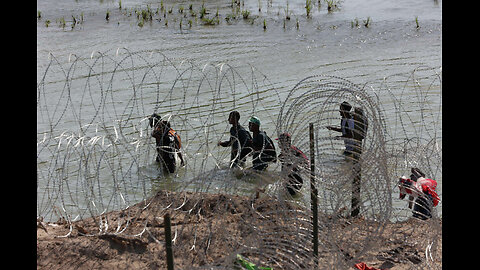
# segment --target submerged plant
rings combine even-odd
[[[77,20],[73,14],[72,17],[72,26],[71,24],[72,31],[78,22],[77,21]]]
[[[59,26],[63,28],[67,25],[66,24],[64,17],[63,17],[59,19]]]
[[[200,19],[203,19],[204,18],[206,14],[208,14],[206,9],[203,3],[200,10]]]
[[[351,26],[352,28],[357,27],[358,28],[359,27],[359,23],[358,18],[356,18],[352,21],[351,22]]]
[[[248,19],[249,15],[250,15],[250,11],[246,10],[243,10],[242,13],[243,19]]]
[[[287,3],[285,13],[285,18],[286,20],[290,20],[291,18],[290,19],[289,4],[287,0]]]
[[[202,20],[205,26],[206,25],[215,25],[219,24],[219,20],[218,17],[209,18],[207,17],[203,17]]]
[[[305,9],[306,7],[306,12],[307,18],[310,18],[311,17],[310,13],[311,15],[311,10],[313,5],[312,4],[312,0],[306,0],[306,4]]]
[[[368,28],[370,26],[370,22],[371,20],[369,16],[366,21],[365,19],[364,22],[364,26]]]
[[[417,15],[415,19],[416,25],[416,29],[419,29],[420,28],[418,20],[418,16]]]
[[[264,17],[263,24],[263,28],[265,31],[267,27],[266,23],[266,20]]]
[[[329,13],[334,11],[338,9],[337,3],[339,2],[335,0],[325,0],[325,1],[327,4],[327,9]]]

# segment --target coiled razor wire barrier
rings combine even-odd
[[[125,48],[83,57],[70,55],[67,67],[52,55],[37,87],[37,221],[51,237],[69,239],[71,246],[49,247],[48,255],[37,248],[38,257],[49,257],[36,263],[51,268],[55,265],[77,268],[157,268],[166,266],[165,252],[164,215],[168,213],[172,218],[173,251],[176,268],[241,269],[241,259],[275,269],[346,269],[361,261],[376,259],[385,267],[401,263],[413,269],[441,269],[441,202],[433,209],[432,218],[424,220],[411,219],[412,212],[407,202],[398,199],[398,178],[409,174],[411,166],[419,168],[429,177],[438,181],[437,192],[441,198],[442,166],[441,131],[441,77],[434,68],[420,67],[407,74],[399,74],[359,85],[339,77],[323,75],[307,77],[292,87],[274,85],[262,72],[251,66],[235,67],[225,63],[200,65],[187,61],[173,60],[158,51],[129,52]],[[230,149],[217,146],[217,141],[229,139],[228,114],[234,110],[240,111],[240,123],[246,127],[250,116],[257,115],[262,121],[261,128],[273,139],[285,132],[290,133],[292,142],[310,158],[310,143],[314,143],[315,169],[312,175],[310,166],[297,166],[304,182],[299,195],[291,196],[284,191],[289,180],[279,162],[270,165],[265,172],[251,171],[248,157],[246,168],[229,169]],[[181,137],[185,165],[172,174],[165,173],[155,160],[155,143],[147,118],[154,113],[161,115]],[[345,101],[362,110],[368,124],[359,155],[346,156],[342,153],[346,142],[327,126],[340,126],[339,105]],[[312,240],[311,180],[318,193],[318,254],[314,256]],[[314,126],[314,141],[309,140],[309,124]],[[352,207],[354,196],[358,209]],[[357,174],[361,180],[355,183]]]

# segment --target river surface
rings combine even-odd
[[[382,85],[383,78],[394,78],[396,74],[408,74],[420,66],[432,67],[431,82],[437,73],[441,74],[442,60],[442,1],[346,0],[337,2],[337,7],[328,12],[326,2],[314,2],[310,16],[306,16],[305,1],[251,0],[241,1],[238,10],[251,12],[246,20],[239,12],[236,19],[225,20],[230,15],[235,14],[231,1],[121,1],[121,10],[118,1],[65,1],[43,0],[36,3],[41,16],[37,22],[37,83],[47,75],[39,93],[40,107],[50,108],[48,117],[45,109],[37,110],[37,138],[39,142],[51,133],[58,138],[64,136],[64,141],[78,142],[78,138],[68,134],[79,134],[78,127],[105,121],[115,121],[116,117],[128,114],[144,126],[132,125],[123,130],[132,134],[146,126],[145,117],[154,110],[163,114],[172,113],[172,107],[181,107],[183,112],[177,112],[172,119],[179,119],[176,129],[181,131],[187,148],[202,152],[206,147],[213,160],[187,168],[194,171],[208,171],[207,167],[218,168],[217,177],[224,179],[230,173],[222,169],[229,157],[228,149],[214,149],[215,141],[228,139],[227,113],[234,107],[244,114],[241,122],[246,126],[247,114],[257,114],[263,119],[262,126],[274,138],[276,121],[283,97],[301,80],[312,75],[338,76],[359,85],[370,84],[376,87],[388,87],[396,95],[405,97],[409,88],[404,81],[392,79]],[[81,175],[82,167],[74,161],[82,155],[77,152],[61,153],[38,148],[37,215],[51,215],[52,205],[62,204],[64,208],[77,204],[79,209],[89,208],[89,204],[105,194],[100,195],[104,183],[89,184],[80,180],[64,178],[99,177],[94,175]],[[238,86],[232,94],[204,94],[208,79],[190,97],[185,90],[178,97],[172,80],[179,77],[171,66],[184,68],[190,63],[201,68],[215,70],[232,68],[246,81],[232,83]],[[132,203],[147,196],[153,187],[162,188],[174,185],[188,172],[180,170],[178,177],[164,179],[158,176],[158,171],[151,161],[153,155],[151,138],[143,134],[139,137],[150,140],[150,150],[144,150],[150,157],[141,160],[140,173],[155,179],[151,184],[125,183],[113,183],[114,189],[127,190],[117,198],[101,200],[104,209],[122,206],[122,202]],[[115,94],[105,104],[133,109],[114,113],[102,112],[102,118],[95,114],[99,109],[93,89],[103,83],[84,79],[91,70],[105,75],[108,90]],[[164,91],[161,85],[144,84],[142,95],[152,88],[139,103],[129,103],[130,94],[123,96],[122,91],[138,82],[130,77],[130,70],[137,71],[135,76],[145,75],[147,81],[165,77],[167,103],[157,93]],[[97,167],[112,172],[118,168],[122,173],[113,177],[119,179],[131,174],[139,174],[123,167],[122,162],[103,162],[103,157],[86,154]],[[441,83],[429,85],[433,98],[438,104],[431,113],[438,126],[435,136],[441,144],[441,96]],[[205,25],[198,15],[203,2],[211,19],[218,12],[218,25]],[[163,63],[167,58],[170,64],[159,64],[166,69],[165,74],[155,75],[145,69],[145,63]],[[65,79],[75,72],[68,87],[71,106],[62,114]],[[135,14],[135,9],[140,10],[148,8],[154,11],[153,19],[141,21]],[[116,147],[111,152],[105,151],[101,153],[129,159],[128,148]],[[234,176],[212,188],[219,189],[239,185]],[[396,189],[393,195],[394,208],[405,209],[406,202],[398,200]],[[125,61],[117,73],[120,79],[112,78],[114,61]],[[437,190],[441,197],[441,168],[432,169],[439,184]],[[420,109],[417,116],[410,120],[421,125],[424,111]],[[196,74],[178,81],[198,81],[201,75]],[[58,155],[73,165],[63,169]],[[386,119],[393,109],[385,100]],[[78,58],[87,59],[73,69],[72,65]],[[71,211],[73,217],[83,211],[73,207]],[[246,187],[256,180],[249,178],[243,182]],[[104,128],[113,134],[118,131],[112,126]],[[197,17],[192,16],[188,8],[191,3]],[[93,193],[85,195],[77,190],[88,189]],[[48,162],[52,155],[57,160],[54,166]],[[264,91],[254,94],[250,86]],[[161,10],[161,2],[166,7],[166,16]],[[389,97],[380,95],[380,102]],[[202,132],[188,132],[200,128]],[[267,177],[267,184],[275,181]],[[286,20],[287,6],[290,19]],[[111,67],[104,67],[100,62],[104,62]],[[195,160],[195,154],[191,154],[190,160]],[[208,105],[214,100],[215,108]],[[437,209],[441,217],[441,204]],[[203,145],[208,140],[212,145]]]

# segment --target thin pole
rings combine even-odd
[[[353,175],[352,188],[351,211],[351,216],[354,217],[358,216],[360,212],[360,203],[361,197],[360,199],[361,189],[361,164],[359,158],[360,160],[361,150],[361,145],[358,153],[354,153],[354,157],[352,163],[352,171]]]
[[[166,251],[167,263],[167,268],[168,270],[172,270],[174,269],[172,244],[171,231],[171,222],[169,213],[164,214],[165,232]]]
[[[318,239],[318,192],[315,185],[315,155],[314,132],[314,128],[313,123],[309,123],[310,146],[310,155],[311,175],[310,179],[311,197],[312,222],[313,224],[313,246],[314,258],[317,258],[318,254],[318,244],[319,246]]]

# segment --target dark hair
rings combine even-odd
[[[425,177],[425,174],[417,168],[411,168],[411,170],[412,174],[416,176],[416,178],[419,178],[421,175],[421,177]]]
[[[231,113],[230,111],[229,118],[232,117],[237,121],[239,121],[240,117],[240,113],[237,111],[232,111]]]
[[[153,127],[154,125],[153,121],[155,121],[155,125],[159,122],[161,118],[158,114],[154,113],[147,119],[149,119],[149,123],[150,127],[154,128]]]
[[[352,107],[348,102],[345,101],[341,103],[340,107],[341,109],[346,111],[350,111]]]

